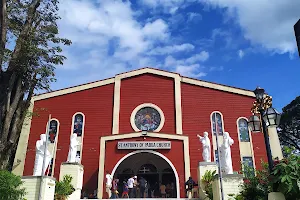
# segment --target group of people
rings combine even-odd
[[[123,180],[122,184],[118,178],[113,178],[107,171],[106,180],[107,178],[106,187],[106,191],[111,199],[122,198],[172,198],[176,197],[175,188],[175,184],[173,183],[164,184],[160,182],[160,183],[156,182],[155,184],[150,185],[150,184],[144,177],[140,177],[138,181],[138,176],[132,176],[127,180]]]

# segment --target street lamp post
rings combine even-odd
[[[276,126],[279,124],[280,118],[280,114],[273,108],[272,107],[272,97],[266,94],[264,89],[257,87],[254,91],[255,97],[256,95],[256,100],[253,104],[252,110],[251,111],[253,114],[249,119],[248,125],[250,130],[253,132],[260,132],[262,128],[262,130],[264,137],[267,155],[268,161],[269,171],[271,174],[273,167],[273,161],[272,154],[270,146],[269,136],[267,127]],[[257,116],[259,114],[260,118]]]

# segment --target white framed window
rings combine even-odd
[[[215,111],[211,113],[211,123],[212,131],[213,135],[223,135],[224,131],[224,124],[223,117],[222,113],[218,111]]]
[[[239,136],[239,140],[242,142],[250,142],[250,135],[248,127],[248,123],[247,119],[243,118],[239,118],[237,121],[238,131]]]
[[[83,141],[84,135],[85,119],[85,115],[81,112],[76,112],[72,117],[72,121],[71,134],[77,134],[77,139],[80,144],[77,148],[78,148],[77,150],[76,157],[76,161],[80,163],[82,159],[82,155]]]
[[[58,140],[59,134],[59,128],[60,124],[58,119],[52,118],[49,122],[50,122],[49,125],[47,121],[46,128],[47,132],[48,130],[48,136],[47,141],[49,142],[48,145],[48,151],[49,151],[52,158],[51,159],[46,171],[48,173],[45,175],[53,177],[55,168],[55,164],[57,147]]]

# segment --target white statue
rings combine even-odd
[[[75,163],[76,161],[77,150],[77,146],[81,145],[80,144],[77,140],[77,134],[75,133],[74,132],[71,136],[70,140],[70,144],[68,156],[67,162]]]
[[[208,136],[208,132],[204,132],[204,137],[202,137],[199,135],[197,135],[197,136],[202,144],[203,150],[202,154],[204,162],[211,162],[211,147],[210,140]]]
[[[221,159],[220,157],[222,172],[226,174],[233,174],[232,160],[231,153],[231,147],[230,147],[234,142],[234,140],[230,137],[228,132],[224,132],[223,139],[223,143],[221,147],[220,148]]]
[[[46,170],[50,162],[51,158],[50,152],[46,148],[46,153],[45,151],[46,142],[47,142],[46,134],[41,134],[40,137],[40,141],[39,139],[36,143],[36,152],[35,161],[34,165],[33,176],[40,176],[45,175]],[[44,169],[42,171],[43,166],[44,154],[45,152],[46,154],[45,159]]]

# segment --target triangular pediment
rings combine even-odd
[[[238,94],[246,96],[255,97],[252,91],[233,87],[205,81],[200,80],[182,76],[180,74],[161,70],[147,67],[148,68],[143,68],[119,74],[112,78],[97,81],[81,85],[76,86],[55,91],[34,96],[33,100],[35,101],[63,95],[67,94],[81,91],[110,84],[114,84],[116,80],[120,80],[124,79],[145,74],[152,74],[172,78],[180,82],[203,87],[214,89],[227,92]]]

